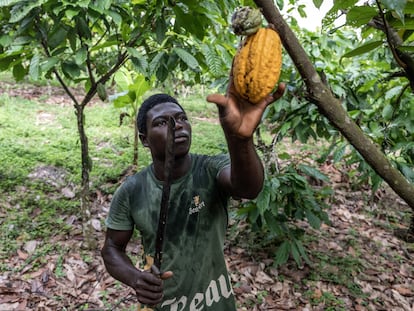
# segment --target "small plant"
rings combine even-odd
[[[154,79],[151,81],[147,80],[143,74],[134,74],[130,71],[122,69],[115,73],[114,80],[121,91],[109,97],[110,100],[113,101],[115,107],[123,110],[120,114],[120,120],[119,124],[122,125],[124,118],[127,117],[132,120],[132,123],[134,127],[134,154],[132,164],[137,166],[138,158],[138,133],[136,125],[136,116],[144,94],[154,86]]]
[[[332,193],[329,189],[315,189],[311,187],[304,176],[310,176],[317,179],[326,181],[327,177],[311,167],[303,165],[295,166],[293,163],[285,167],[277,173],[270,172],[267,177],[262,191],[256,199],[242,204],[239,215],[244,215],[252,225],[253,229],[270,233],[270,239],[272,239],[280,244],[275,254],[275,265],[284,264],[291,255],[299,266],[303,266],[303,260],[309,264],[309,260],[306,251],[300,239],[303,234],[303,230],[296,226],[294,222],[306,220],[314,229],[319,229],[322,222],[329,222],[328,216],[324,209],[326,206],[323,200]]]

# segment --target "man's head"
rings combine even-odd
[[[166,94],[156,94],[145,100],[139,110],[137,117],[137,125],[140,139],[143,145],[151,150],[153,158],[163,160],[165,153],[165,148],[167,136],[168,119],[172,117],[175,121],[175,137],[174,141],[175,145],[175,155],[179,157],[188,155],[191,144],[191,126],[184,110],[176,99]]]
[[[168,103],[173,103],[177,105],[184,111],[182,107],[175,98],[167,94],[161,93],[157,94],[155,94],[146,99],[142,104],[139,110],[137,117],[137,122],[138,132],[141,134],[146,134],[147,132],[147,115],[148,111],[152,109],[155,106],[159,104]]]

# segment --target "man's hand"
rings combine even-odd
[[[138,271],[135,283],[133,287],[135,289],[138,301],[143,304],[150,306],[154,306],[158,304],[162,301],[163,297],[163,280],[170,278],[174,274],[170,271],[166,272],[157,275],[149,271]]]
[[[273,94],[269,94],[267,97],[257,104],[253,104],[242,98],[240,96],[235,89],[233,81],[233,77],[231,74],[229,84],[226,96],[219,94],[212,94],[207,96],[207,101],[214,103],[219,107],[219,118],[224,131],[227,135],[236,136],[240,138],[251,138],[260,121],[264,111],[268,105],[280,98],[283,94],[285,89],[285,83],[280,83],[277,90]]]

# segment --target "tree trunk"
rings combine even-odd
[[[85,104],[75,104],[75,111],[77,119],[77,124],[78,130],[81,146],[81,156],[82,174],[80,198],[81,215],[82,219],[82,224],[84,243],[84,247],[88,249],[95,249],[97,245],[97,242],[94,236],[93,228],[91,224],[91,216],[89,196],[89,180],[90,172],[92,168],[92,161],[89,155],[88,139],[85,130],[85,119],[84,112]]]
[[[378,175],[382,177],[397,194],[414,210],[414,187],[391,163],[381,151],[363,132],[347,113],[339,101],[334,96],[328,87],[324,84],[297,38],[282,17],[272,0],[254,0],[258,7],[262,9],[262,13],[268,22],[273,25],[280,36],[284,46],[304,80],[310,97],[319,110],[342,134],[355,148]]]

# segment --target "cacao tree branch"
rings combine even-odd
[[[403,40],[400,37],[398,33],[394,28],[390,26],[386,19],[380,2],[377,0],[376,1],[379,13],[379,17],[373,19],[367,24],[373,27],[384,32],[386,36],[387,42],[390,49],[395,60],[398,64],[403,70],[407,79],[410,81],[410,85],[413,93],[414,91],[414,61],[412,57],[408,54],[400,50],[399,47],[403,44]]]
[[[313,103],[317,106],[319,110],[341,133],[360,154],[379,176],[414,210],[414,186],[397,170],[380,150],[363,132],[347,113],[339,101],[322,81],[306,53],[293,32],[287,24],[274,4],[272,0],[254,0],[268,22],[274,26],[275,30],[279,33],[284,47],[288,53],[302,77],[307,88],[310,97]]]
[[[44,32],[40,29],[38,25],[39,23],[39,17],[37,17],[34,24],[36,28],[36,32],[41,35],[41,39],[40,42],[43,49],[47,57],[51,57],[50,51],[49,51],[47,38]],[[75,97],[58,72],[54,67],[52,71],[58,80],[58,81],[64,90],[72,100],[74,102],[75,106],[79,104]]]
[[[97,85],[100,83],[105,84],[118,69],[128,60],[129,56],[127,50],[118,53],[117,61],[108,72],[107,72],[100,78],[96,82],[91,85],[91,87],[86,95],[82,101],[81,105],[85,106],[93,97],[96,94],[97,90]],[[142,34],[143,33],[139,33],[131,39],[126,45],[128,47],[133,47],[141,36]]]

